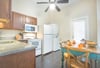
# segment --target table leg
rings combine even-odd
[[[96,60],[90,60],[90,68],[97,68],[97,64]]]
[[[100,61],[96,60],[95,62],[97,62],[95,64],[96,68],[100,68]]]

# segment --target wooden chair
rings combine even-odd
[[[62,47],[66,46],[67,42],[68,41],[63,41],[61,42],[60,43],[60,47]]]
[[[94,47],[98,44],[97,43],[93,41],[87,40],[86,43],[88,46],[89,47]]]
[[[88,60],[89,52],[88,50],[84,49],[79,49],[70,47],[66,47],[67,51],[68,55],[69,54],[67,62],[68,68],[89,68]],[[81,59],[86,59],[84,61]]]
[[[59,43],[61,44],[60,45],[62,54],[62,63],[61,68],[65,68],[64,62],[66,62],[69,56],[68,53],[67,53],[65,48],[63,48],[67,45],[67,41],[63,41]]]

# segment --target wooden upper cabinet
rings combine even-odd
[[[12,16],[13,28],[15,29],[19,29],[23,30],[24,29],[24,25],[27,24],[32,24],[36,25],[37,23],[36,19],[37,21],[37,19],[33,17],[27,16],[26,15],[15,12],[12,12]]]
[[[11,0],[0,0],[0,18],[4,18],[9,19],[10,17],[11,5]]]
[[[23,16],[18,13],[12,12],[12,19],[13,25],[13,29],[24,29],[23,24],[24,23],[23,20]]]
[[[6,23],[4,24],[4,28],[12,28],[11,17],[11,0],[0,0],[0,18],[4,18],[9,20],[9,23]]]
[[[26,23],[34,25],[37,25],[37,19],[33,17],[27,16],[26,17]]]
[[[29,16],[26,16],[26,19],[25,24],[31,24],[31,20]]]
[[[37,19],[33,17],[30,17],[30,20],[31,24],[36,25],[37,25]]]
[[[24,26],[27,22],[28,24],[32,24],[36,25],[37,23],[37,19],[33,17],[22,14],[15,12],[11,12],[11,0],[0,0],[0,18],[4,18],[9,20],[9,22],[8,23],[4,23],[4,28],[9,29],[9,28],[12,29],[19,29],[23,30],[24,28]]]

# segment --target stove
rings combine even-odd
[[[33,45],[36,49],[36,54],[35,52],[36,56],[41,55],[41,39],[29,39],[28,42],[28,44]]]

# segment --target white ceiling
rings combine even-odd
[[[34,5],[37,9],[38,8],[42,9],[48,7],[49,4],[37,4],[37,2],[48,2],[50,0],[33,0]],[[56,4],[61,8],[62,8],[72,4],[74,4],[80,1],[81,0],[69,0],[69,3],[68,3]]]
[[[36,3],[37,2],[48,2],[50,0],[32,0]],[[81,0],[69,0],[69,1],[68,5],[69,4],[75,3]],[[66,4],[66,3],[65,2],[65,4]]]
[[[50,5],[48,4],[37,4],[37,2],[48,2],[50,0],[32,0],[35,7],[38,11],[42,11],[43,9],[43,11]],[[69,0],[69,3],[57,4],[57,7],[58,5],[60,9],[63,10],[63,8],[67,6],[78,2],[79,1],[81,0]]]

